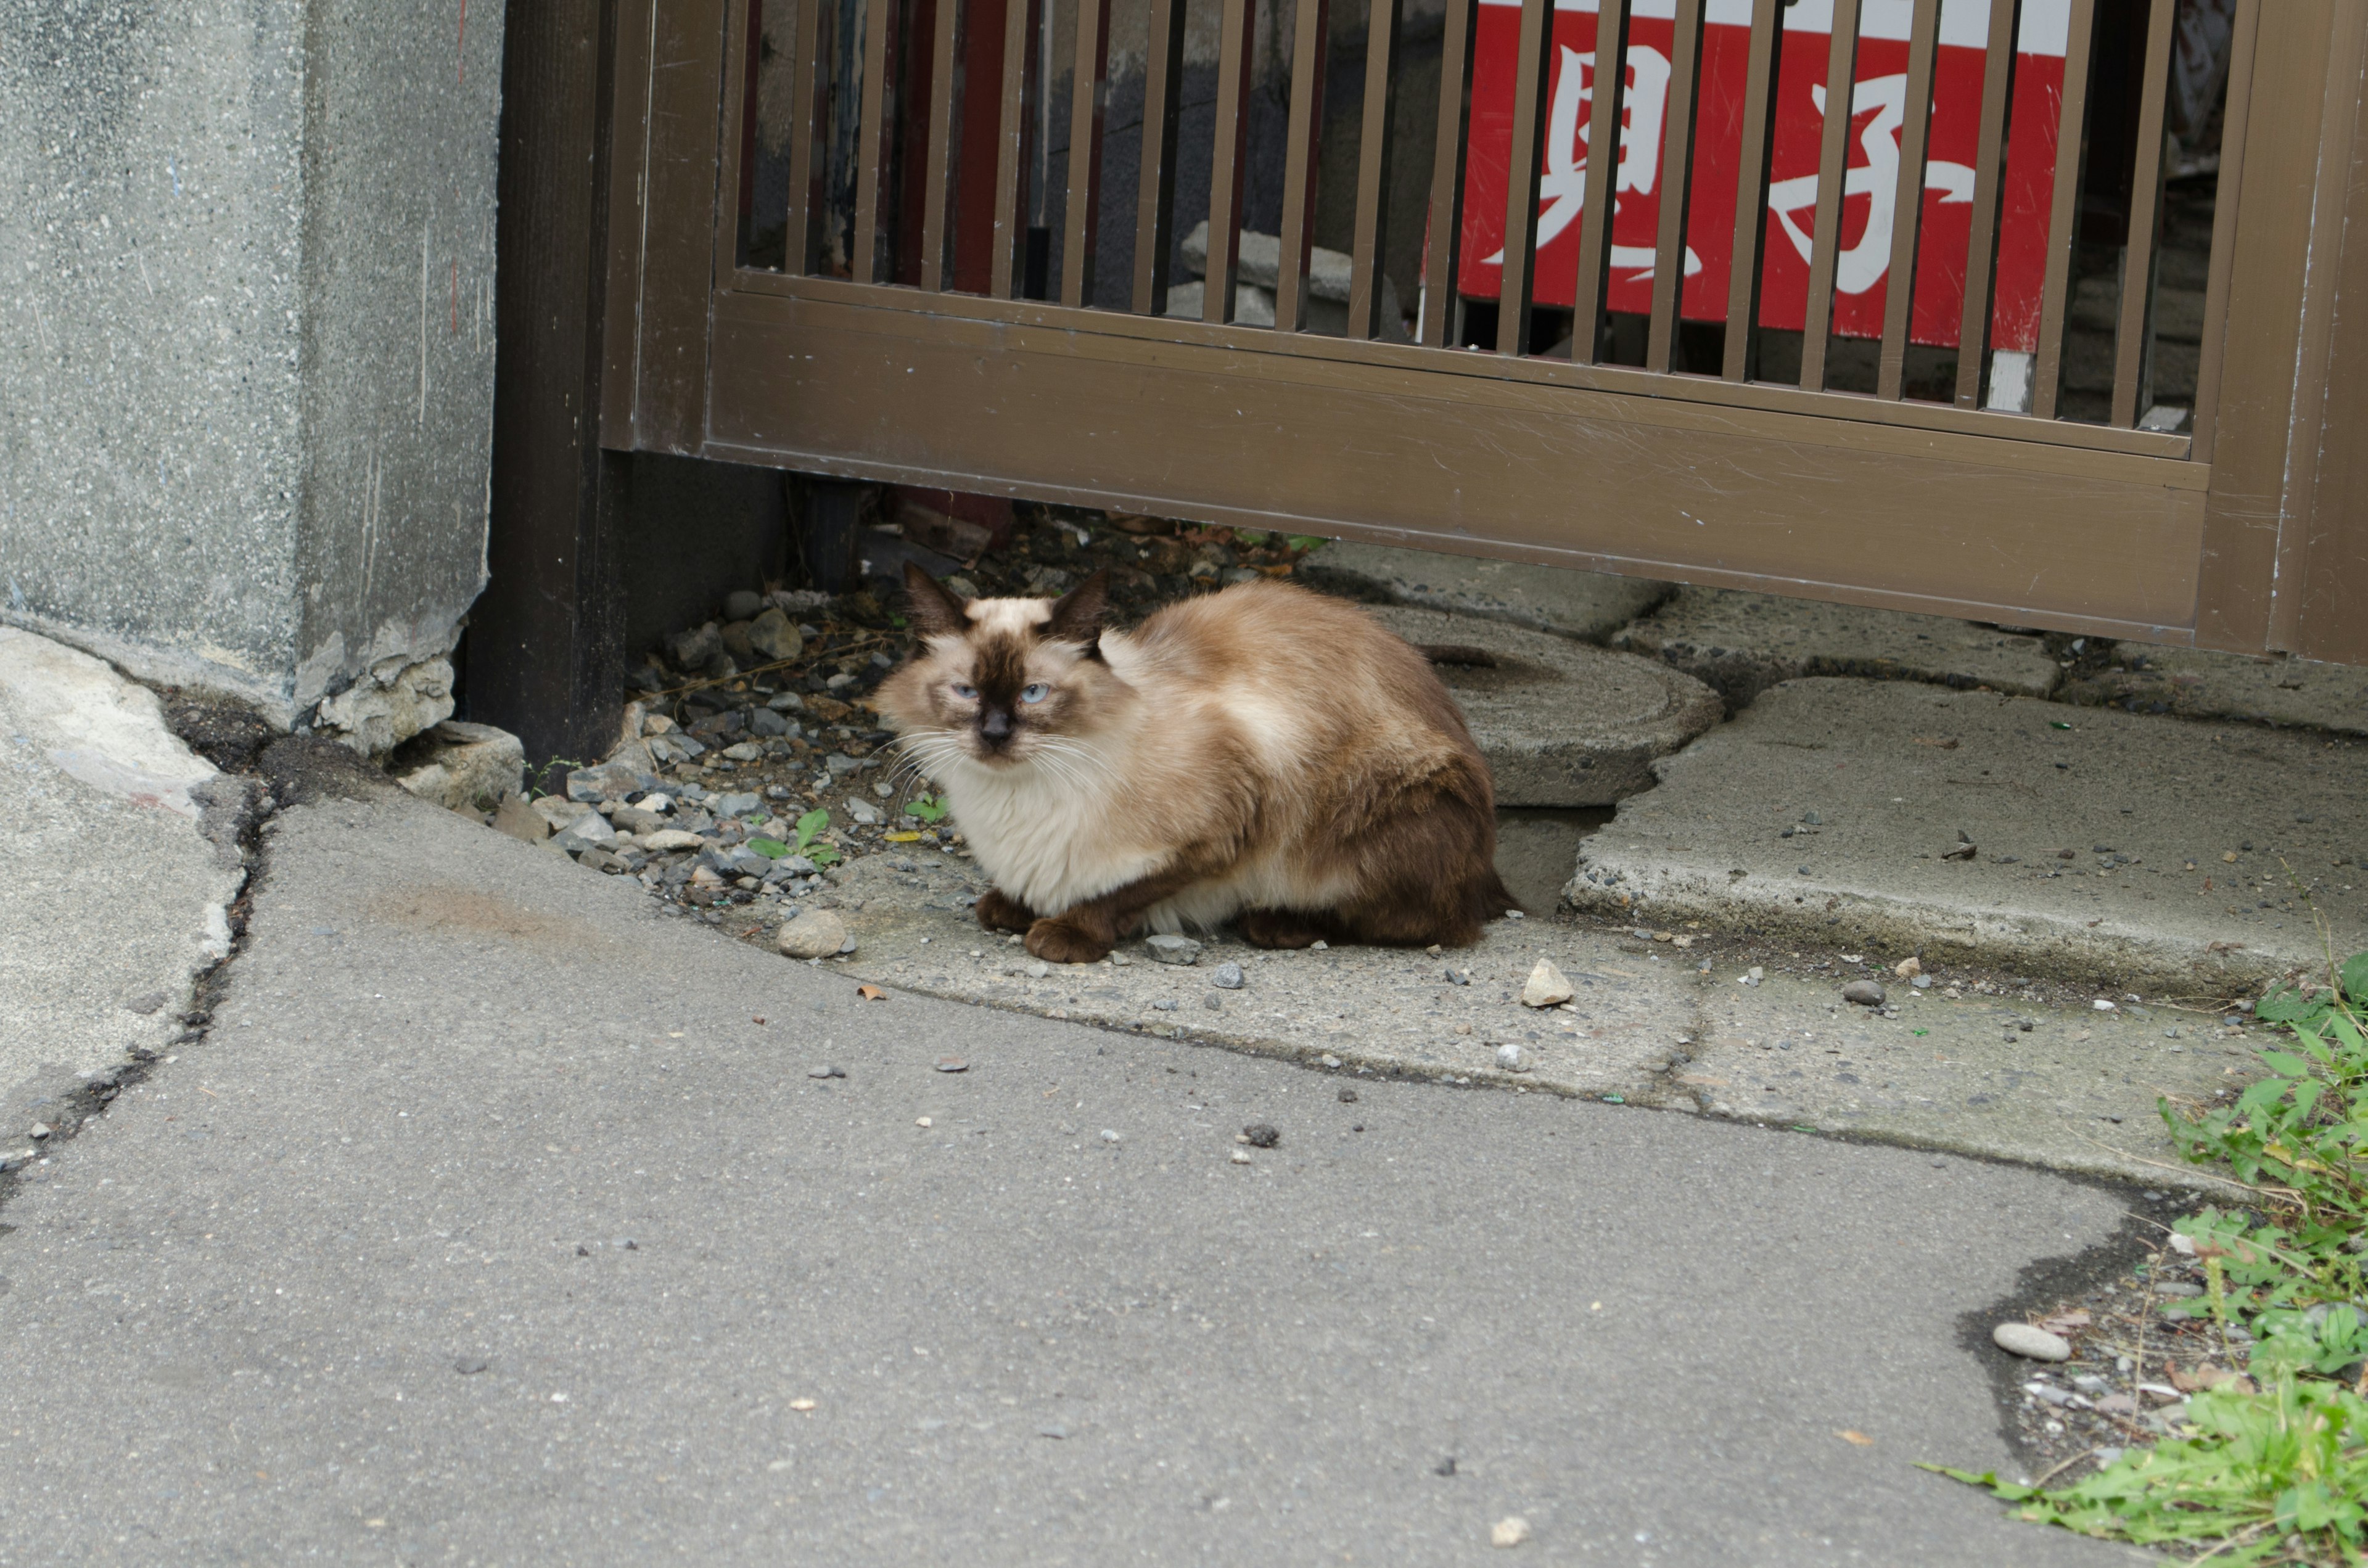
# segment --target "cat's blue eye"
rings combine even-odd
[[[1049,694],[1049,686],[1043,683],[1032,683],[1022,689],[1020,695],[1022,702],[1034,703],[1042,701]]]
[[[959,699],[966,700],[974,699],[978,694],[975,687],[966,684],[956,683],[951,686],[952,693]]]

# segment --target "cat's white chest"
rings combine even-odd
[[[998,889],[1042,915],[1057,914],[1140,878],[1156,868],[1156,853],[1141,847],[1116,819],[1107,792],[1026,767],[996,769],[963,764],[942,781],[955,818],[976,859]]]

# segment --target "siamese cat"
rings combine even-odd
[[[1099,573],[1061,598],[961,598],[910,563],[905,576],[921,649],[881,686],[881,708],[918,768],[939,787],[992,886],[976,905],[984,927],[1024,934],[1027,949],[1050,962],[1093,962],[1138,928],[1168,933],[1229,922],[1254,946],[1300,949],[1319,939],[1406,946],[1466,946],[1515,904],[1494,868],[1495,825],[1491,773],[1429,660],[1356,606],[1273,581],[1250,582],[1167,606],[1130,631],[1105,630],[1107,574]]]

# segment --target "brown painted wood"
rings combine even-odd
[[[1157,314],[1164,309],[1169,287],[1174,201],[1178,153],[1177,131],[1181,105],[1187,10],[1185,0],[1149,0],[1143,139],[1139,169],[1133,309],[1139,314]]]
[[[1391,161],[1391,128],[1395,102],[1396,63],[1401,25],[1401,0],[1372,0],[1369,20],[1359,156],[1357,195],[1351,238],[1351,278],[1348,332],[1352,338],[1370,339],[1381,335],[1380,251],[1386,227]]]
[[[607,250],[600,343],[604,367],[599,381],[601,444],[622,450],[633,447],[642,348],[639,333],[648,185],[652,34],[656,0],[620,0],[616,23],[607,35],[611,60],[603,86],[603,108],[609,119],[603,146],[609,170],[608,222],[602,226]]]
[[[852,264],[853,277],[863,281],[880,281],[879,214],[882,184],[887,175],[890,129],[885,113],[891,37],[897,7],[893,0],[866,0],[855,181],[856,200]]]
[[[1472,70],[1471,33],[1476,0],[1445,0],[1440,89],[1426,250],[1426,272],[1417,324],[1417,342],[1433,347],[1442,345],[1455,315],[1466,143],[1464,122]]]
[[[1673,358],[1676,325],[1684,287],[1685,225],[1691,202],[1692,135],[1700,70],[1701,28],[1706,0],[1678,0],[1673,24],[1672,73],[1666,112],[1653,298],[1650,311],[1645,369],[1656,371],[1668,371]]]
[[[1219,324],[1233,322],[1238,267],[1238,240],[1247,169],[1248,130],[1247,121],[1253,61],[1249,32],[1253,0],[1222,0],[1219,72],[1207,256],[1204,276],[1204,321]]]
[[[2116,479],[2033,472],[2031,443],[1953,438],[1942,457],[1829,444],[1854,432],[1839,419],[1768,417],[1740,430],[1732,410],[1477,378],[1275,354],[1253,374],[1233,350],[1167,342],[1147,356],[1121,338],[1057,327],[1017,327],[865,306],[734,293],[719,302],[718,426],[712,454],[847,473],[1050,497],[1299,531],[1331,532],[1998,619],[2019,614],[2174,640],[2192,602],[2200,508],[2178,499],[2187,463],[2115,457]],[[998,368],[985,405],[973,368],[985,354]]]
[[[2095,0],[2070,0],[2070,19],[2059,120],[2039,339],[2034,369],[2032,413],[2038,419],[2052,420],[2056,416],[2072,252],[2076,244],[2079,190],[2084,161],[2086,107],[2093,35]]]
[[[712,219],[718,275],[738,263],[744,199],[753,173],[745,164],[753,144],[753,75],[759,7],[756,0],[726,0],[726,40],[718,146],[717,199],[712,204]],[[734,192],[734,199],[723,199],[723,192]]]
[[[497,221],[502,272],[495,305],[497,329],[485,589],[472,608],[466,648],[465,717],[516,733],[530,763],[599,755],[616,731],[625,651],[613,514],[603,488],[609,470],[624,460],[602,454],[586,410],[600,406],[613,360],[603,354],[603,320],[609,277],[608,231],[620,152],[639,153],[641,117],[616,123],[620,32],[634,66],[645,60],[651,15],[634,5],[605,6],[510,6],[505,17]],[[646,99],[646,69],[628,72],[626,98],[637,108]],[[633,206],[615,209],[621,226],[638,233]],[[631,357],[619,379],[631,391]]]
[[[927,152],[926,192],[923,222],[920,288],[933,293],[945,289],[951,212],[950,180],[960,130],[955,109],[957,45],[962,8],[962,0],[937,0]]]
[[[2243,144],[2243,202],[2231,260],[2226,329],[2195,624],[2199,645],[2254,653],[2268,648],[2277,568],[2278,534],[2286,508],[2296,369],[2302,349],[2305,280],[2310,269],[2314,183],[2294,171],[2317,168],[2323,149],[2318,94],[2296,84],[2323,85],[2337,10],[2351,0],[2276,0],[2260,7],[2251,78],[2256,104],[2283,103],[2288,111],[2253,114]]]
[[[2231,40],[2231,65],[2225,100],[2221,161],[2215,182],[2214,220],[2197,381],[2197,399],[2192,421],[2196,461],[2212,460],[2236,238],[2241,218],[2242,181],[2260,14],[2260,0],[2238,0]]]
[[[1956,406],[1971,411],[1979,405],[1994,301],[1995,253],[2002,192],[2007,116],[2015,65],[2016,6],[1995,0],[1990,12],[1977,142],[1974,201],[1971,213],[1955,392]]]
[[[719,99],[723,85],[727,10],[724,0],[669,0],[655,6],[649,54],[646,197],[639,242],[642,254],[632,444],[636,449],[689,453],[703,440],[706,415],[710,297],[717,278],[714,216],[721,164]]]
[[[2354,238],[2344,244],[2333,289],[2335,301],[2322,384],[2326,390],[2316,481],[2303,525],[2307,530],[2295,625],[2287,645],[2303,657],[2368,665],[2368,444],[2357,437],[2368,426],[2368,245]],[[2351,151],[2341,199],[2346,233],[2355,237],[2368,222],[2368,96],[2360,96],[2351,108]]]
[[[1507,193],[1507,211],[1498,305],[1497,352],[1511,358],[1525,356],[1534,282],[1537,179],[1552,59],[1552,0],[1522,0],[1517,47],[1517,69]]]
[[[1094,299],[1108,56],[1110,0],[1077,0],[1076,51],[1072,77],[1070,153],[1061,296],[1063,303],[1075,307],[1090,304]]]
[[[1895,401],[1903,395],[1906,351],[1910,323],[1922,213],[1931,85],[1939,23],[1940,0],[1916,0],[1911,27],[1905,93],[1906,111],[1899,137],[1900,164],[1894,193],[1894,233],[1885,281],[1885,313],[1878,371],[1877,396]]]
[[[794,4],[797,11],[792,31],[793,70],[791,115],[789,190],[785,227],[785,269],[797,275],[813,269],[814,213],[814,198],[816,175],[817,109],[821,100],[823,0],[772,0],[776,4]]]
[[[2127,236],[2121,282],[2115,381],[2111,416],[2114,426],[2132,426],[2139,415],[2143,377],[2150,358],[2147,329],[2154,277],[2154,251],[2158,241],[2165,132],[2164,124],[2176,0],[2154,0],[2149,17]]]
[[[1745,104],[1738,159],[1738,176],[1722,375],[1727,382],[1743,382],[1750,365],[1751,338],[1757,321],[1761,273],[1760,244],[1765,226],[1769,158],[1772,142],[1776,53],[1781,15],[1779,0],[1753,0]]]
[[[1807,390],[1821,390],[1825,383],[1836,264],[1839,252],[1842,189],[1846,174],[1854,90],[1854,68],[1860,0],[1834,0],[1826,78],[1827,102],[1821,135],[1819,173],[1802,350],[1800,384]]]
[[[1570,358],[1579,363],[1594,363],[1602,317],[1611,223],[1619,167],[1622,111],[1624,104],[1629,10],[1629,0],[1600,0],[1595,52],[1597,64],[1589,117],[1589,149],[1582,204]]]
[[[1326,62],[1328,47],[1328,0],[1296,0],[1276,301],[1276,324],[1284,333],[1304,330],[1306,314],[1306,278],[1313,244]]]
[[[1000,301],[1015,298],[1024,252],[1025,230],[1019,210],[1029,144],[1028,61],[1038,6],[1033,0],[1008,0],[1001,62],[1000,116],[997,140],[995,222],[996,236],[991,259],[990,294]]]

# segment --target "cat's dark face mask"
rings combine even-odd
[[[1056,737],[1093,724],[1095,676],[1108,675],[1099,654],[1100,622],[1106,608],[1106,578],[1099,573],[1047,608],[1042,600],[960,598],[909,563],[906,573],[911,618],[926,642],[922,652],[882,688],[886,711],[909,738],[927,731],[975,762],[1016,766],[1057,744]]]

